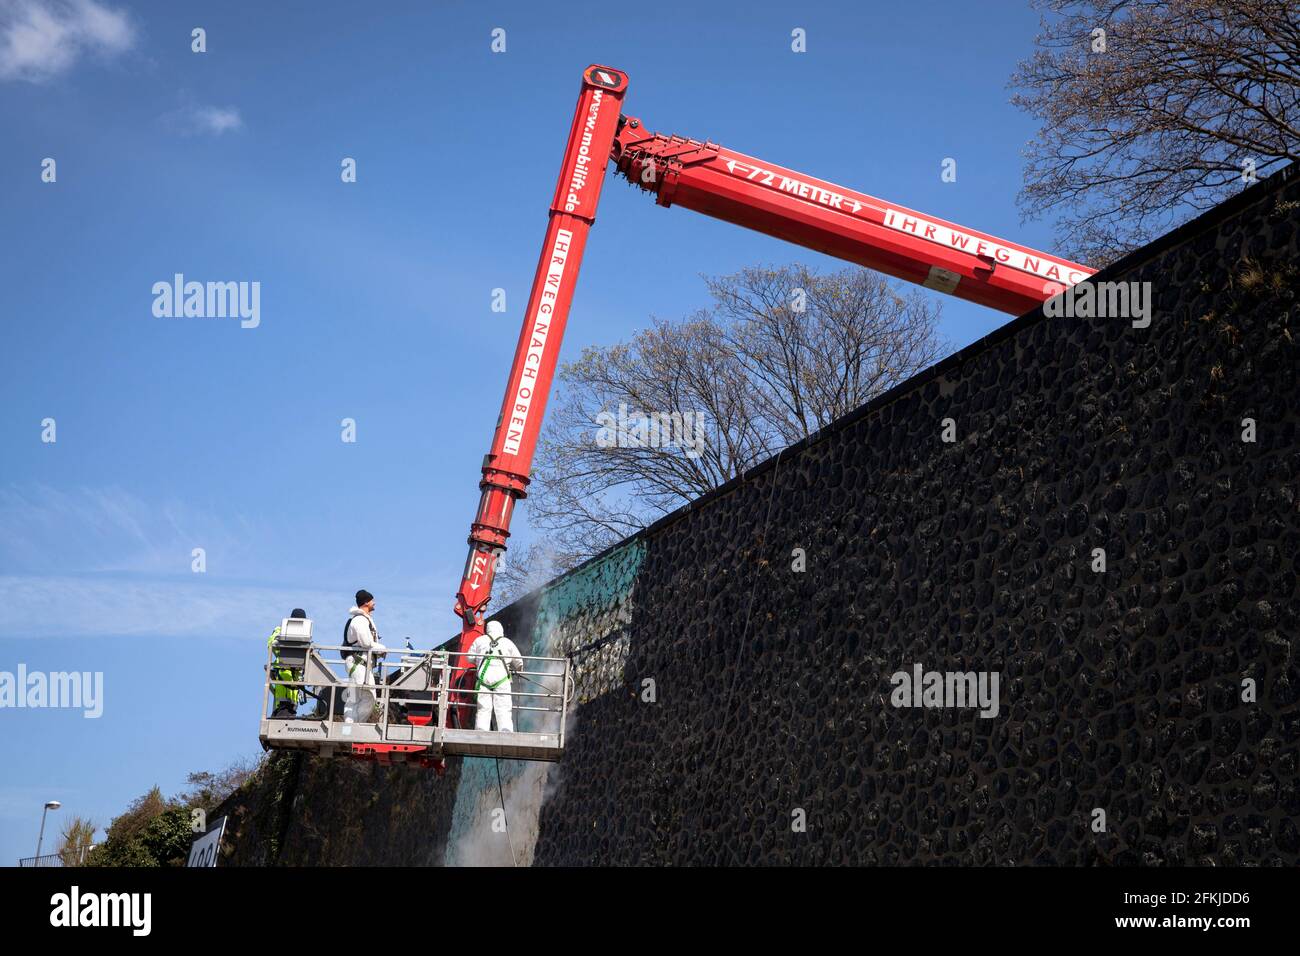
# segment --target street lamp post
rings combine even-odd
[[[57,811],[61,806],[60,801],[47,801],[44,806],[40,831],[36,853],[37,861],[39,860],[43,839],[43,835],[47,812],[52,809]],[[35,865],[39,865],[38,861]]]

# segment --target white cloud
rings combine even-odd
[[[243,128],[243,122],[238,109],[231,107],[200,107],[191,111],[191,119],[196,131],[213,133],[218,135],[225,132],[237,130]]]
[[[242,129],[244,125],[243,120],[238,108],[231,106],[224,107],[188,105],[163,115],[161,119],[164,125],[173,131],[188,135],[203,134],[217,135]]]
[[[42,576],[0,575],[0,605],[6,608],[6,638],[56,640],[64,638],[103,637],[190,639],[262,639],[294,606],[306,609],[315,622],[315,641],[325,645],[338,644],[353,592],[341,586],[336,589],[228,584],[204,580],[204,575],[147,579],[136,576],[102,575],[81,576],[63,575]],[[403,647],[402,638],[411,636],[418,647],[429,647],[451,638],[458,629],[453,615],[434,616],[430,594],[384,590],[377,594],[382,603],[375,617],[382,641],[393,647]]]
[[[10,573],[36,574],[100,572],[162,574],[189,571],[193,548],[201,547],[228,572],[246,576],[264,571],[264,563],[258,559],[270,543],[266,531],[241,515],[223,515],[173,499],[146,500],[117,487],[84,487],[65,491],[42,485],[12,485],[0,486],[0,568]]]
[[[87,53],[103,56],[117,55],[130,48],[135,41],[135,31],[126,13],[106,6],[95,0],[0,0],[0,80],[45,81],[70,69],[81,55]]]
[[[150,499],[116,487],[61,490],[42,485],[0,486],[0,607],[5,608],[5,638],[42,640],[90,637],[137,637],[245,639],[264,635],[295,607],[305,608],[316,621],[321,642],[331,644],[339,635],[358,584],[366,584],[378,597],[380,634],[398,647],[408,634],[423,648],[450,638],[458,625],[435,582],[442,579],[385,581],[372,570],[354,581],[355,554],[342,563],[286,545],[283,530],[264,518],[219,513],[172,499]],[[208,573],[194,573],[191,563],[193,547],[205,548]]]

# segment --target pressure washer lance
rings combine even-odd
[[[531,678],[520,673],[516,672],[513,676],[529,682],[546,691],[548,696],[553,697],[559,697],[563,695],[555,693],[553,689],[547,685],[537,680]],[[562,675],[545,675],[548,676],[563,676]]]

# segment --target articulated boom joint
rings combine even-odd
[[[619,173],[630,182],[657,196],[657,204],[666,207],[670,206],[681,168],[711,161],[719,156],[720,146],[707,142],[702,142],[679,136],[646,132],[637,118],[623,116],[611,152],[611,160]]]

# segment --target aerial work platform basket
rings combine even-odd
[[[574,694],[569,659],[523,655],[523,669],[514,675],[509,693],[516,730],[474,729],[478,695],[490,692],[475,688],[474,671],[463,654],[449,650],[365,652],[365,666],[372,671],[374,683],[358,687],[348,678],[342,645],[326,646],[311,643],[311,621],[286,620],[277,639],[268,648],[260,736],[263,748],[306,751],[327,757],[351,757],[385,763],[410,763],[439,768],[445,755],[461,755],[557,762],[563,753],[567,710]],[[344,722],[345,694],[357,693],[357,720]]]

